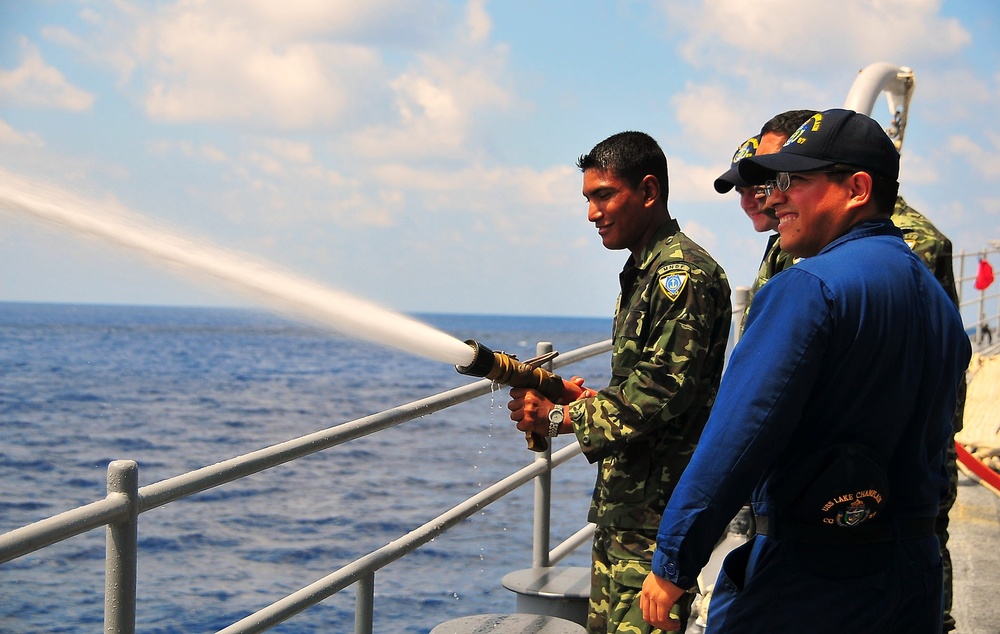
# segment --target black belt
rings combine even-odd
[[[858,544],[886,542],[930,536],[935,535],[936,518],[879,519],[870,524],[845,527],[806,524],[795,522],[777,522],[768,516],[755,514],[756,533],[774,538],[813,543],[840,544]]]

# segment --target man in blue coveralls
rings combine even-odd
[[[659,529],[651,573],[643,585],[641,604],[645,620],[666,630],[678,628],[669,617],[670,606],[694,584],[728,521],[750,497],[759,534],[727,556],[715,587],[707,632],[927,632],[941,632],[942,568],[934,524],[939,501],[949,487],[944,457],[956,404],[956,391],[972,352],[957,309],[923,263],[910,250],[890,220],[898,188],[899,153],[876,121],[852,111],[833,109],[812,116],[777,153],[743,159],[739,173],[749,184],[763,184],[768,204],[777,214],[782,247],[803,260],[766,283],[754,299],[742,340],[735,349],[699,446],[670,498]]]

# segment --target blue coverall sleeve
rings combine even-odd
[[[653,559],[653,572],[683,588],[692,587],[730,520],[750,498],[751,492],[785,446],[790,435],[800,423],[803,407],[821,366],[834,322],[830,290],[814,275],[795,266],[769,281],[754,298],[744,335],[734,350],[717,399],[698,446],[669,501],[658,532],[657,549]]]

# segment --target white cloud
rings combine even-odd
[[[264,145],[270,149],[273,153],[290,162],[302,164],[307,164],[313,161],[313,155],[311,147],[309,143],[291,141],[286,139],[276,138],[263,140]]]
[[[957,77],[953,72],[931,73],[931,66],[939,67],[971,44],[971,35],[958,21],[941,15],[941,0],[817,0],[806,4],[798,0],[664,0],[660,2],[672,44],[693,68],[701,69],[671,101],[685,155],[691,160],[701,156],[718,175],[738,143],[759,130],[761,124],[775,114],[793,108],[823,109],[841,106],[854,79],[849,69],[861,69],[878,60],[914,66],[917,72],[917,108],[925,108],[917,116],[932,117],[940,121],[966,116],[986,103],[997,103],[996,90],[989,85],[993,78],[971,77],[967,71],[946,86],[934,85],[942,77]],[[695,173],[692,192],[702,192],[708,180]],[[884,120],[884,100],[879,100],[873,115]],[[686,194],[685,182],[679,182],[678,193]],[[933,109],[927,108],[932,99],[939,102]]]
[[[356,135],[353,144],[358,153],[368,157],[432,156],[463,157],[469,152],[468,135],[473,122],[480,113],[508,106],[513,99],[493,80],[493,75],[480,64],[467,65],[455,58],[446,59],[425,57],[421,68],[401,75],[390,84],[396,96],[397,118],[392,123],[373,126]]]
[[[40,137],[36,134],[31,132],[21,132],[17,130],[5,121],[0,118],[0,145],[42,148],[44,144]]]
[[[706,64],[740,74],[755,74],[779,62],[784,68],[795,67],[817,72],[832,66],[841,70],[846,60],[860,68],[874,61],[922,60],[954,53],[970,44],[971,36],[957,20],[940,16],[941,0],[816,0],[806,3],[796,0],[706,0],[702,2],[663,0],[666,14],[675,31],[688,34],[681,49],[686,59],[695,66]]]
[[[329,2],[318,0],[219,0],[208,3],[192,0],[180,0],[154,9],[119,1],[110,9],[89,8],[81,15],[94,32],[85,36],[55,26],[45,29],[50,41],[77,48],[82,56],[117,69],[120,83],[136,89],[150,119],[163,123],[216,122],[274,132],[323,129],[332,147],[370,157],[432,156],[467,159],[479,144],[469,141],[478,121],[491,112],[510,107],[514,100],[506,84],[506,48],[489,42],[493,25],[484,0],[472,0],[460,8],[435,0],[372,0],[368,2]],[[340,134],[351,134],[353,140],[340,140]]]
[[[669,182],[669,200],[671,204],[697,201],[704,202],[719,202],[727,199],[719,195],[714,188],[714,180],[727,169],[730,163],[725,159],[720,159],[716,165],[702,166],[689,163],[681,156],[668,156]],[[732,204],[737,205],[736,197],[732,197]],[[731,158],[732,152],[737,148],[733,147],[729,154]]]
[[[486,0],[471,0],[468,4],[467,15],[466,19],[468,27],[468,37],[470,41],[475,43],[482,42],[486,42],[492,29],[492,22],[486,8]]]
[[[22,37],[19,42],[21,51],[21,61],[19,66],[11,70],[0,70],[0,103],[12,106],[29,108],[38,107],[74,111],[87,111],[93,106],[94,96],[90,93],[73,85],[59,70],[45,63],[37,46]]]
[[[682,145],[693,153],[698,153],[708,157],[715,158],[734,151],[739,143],[759,130],[762,121],[758,121],[745,105],[746,98],[722,85],[698,85],[690,83],[670,101],[684,138]]]
[[[389,84],[394,96],[395,115],[358,133],[353,140],[354,149],[361,155],[377,158],[423,157],[468,158],[478,144],[471,137],[480,121],[492,113],[512,108],[518,100],[507,85],[509,74],[506,66],[507,46],[489,42],[492,25],[483,0],[470,0],[464,21],[459,21],[449,27],[451,34],[442,38],[437,47],[420,52]]]
[[[919,183],[923,185],[937,183],[941,180],[939,171],[940,167],[940,161],[917,155],[907,149],[904,138],[903,150],[901,154],[900,173],[900,182],[902,190],[906,189],[907,185],[911,183]]]
[[[948,68],[943,72],[936,72],[921,74],[917,68],[917,82],[914,99],[922,116],[927,117],[934,123],[951,124],[957,120],[976,120],[1000,106],[1000,74],[986,75],[978,73],[970,68]],[[925,103],[931,107],[923,107]]]
[[[228,157],[224,151],[212,145],[204,145],[201,149],[201,156],[210,161],[217,163],[224,163],[228,161]]]
[[[947,142],[947,147],[950,152],[958,156],[960,160],[968,164],[971,169],[985,178],[993,180],[1000,177],[1000,134],[992,130],[985,130],[981,139],[987,141],[991,147],[986,148],[968,136],[956,135],[949,138]]]
[[[369,72],[379,76],[376,57],[372,51],[352,46],[319,44],[290,44],[278,51],[256,40],[250,32],[220,32],[213,35],[203,31],[189,32],[180,24],[176,29],[160,38],[157,64],[151,71],[152,78],[146,100],[147,111],[152,118],[167,121],[240,121],[266,127],[295,128],[332,124],[346,112],[352,81],[338,72],[334,64],[358,74]]]
[[[170,5],[147,9],[121,2],[100,12],[88,9],[86,21],[94,31],[84,36],[59,28],[45,29],[50,41],[78,48],[85,59],[97,60],[115,69],[122,85],[131,83],[141,91],[148,115],[155,120],[167,122],[222,121],[272,129],[298,129],[315,126],[335,127],[343,118],[367,111],[375,99],[388,100],[381,51],[362,40],[377,37],[379,27],[395,33],[404,28],[399,21],[406,16],[413,17],[410,10],[389,11],[390,2],[353,3],[288,0],[279,3],[181,0]],[[410,19],[413,26],[426,23]]]
[[[705,249],[710,253],[718,248],[718,238],[714,231],[705,225],[694,220],[681,220],[682,231],[690,238]]]

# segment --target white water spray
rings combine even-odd
[[[362,339],[434,360],[462,366],[472,363],[474,352],[469,345],[426,324],[366,301],[279,270],[274,267],[228,251],[183,237],[175,232],[154,228],[149,220],[119,211],[113,215],[101,212],[99,204],[47,184],[33,182],[0,168],[0,208],[46,220],[82,233],[90,234],[151,257],[160,264],[175,265],[190,273],[207,274],[245,295],[263,301],[280,312]]]

